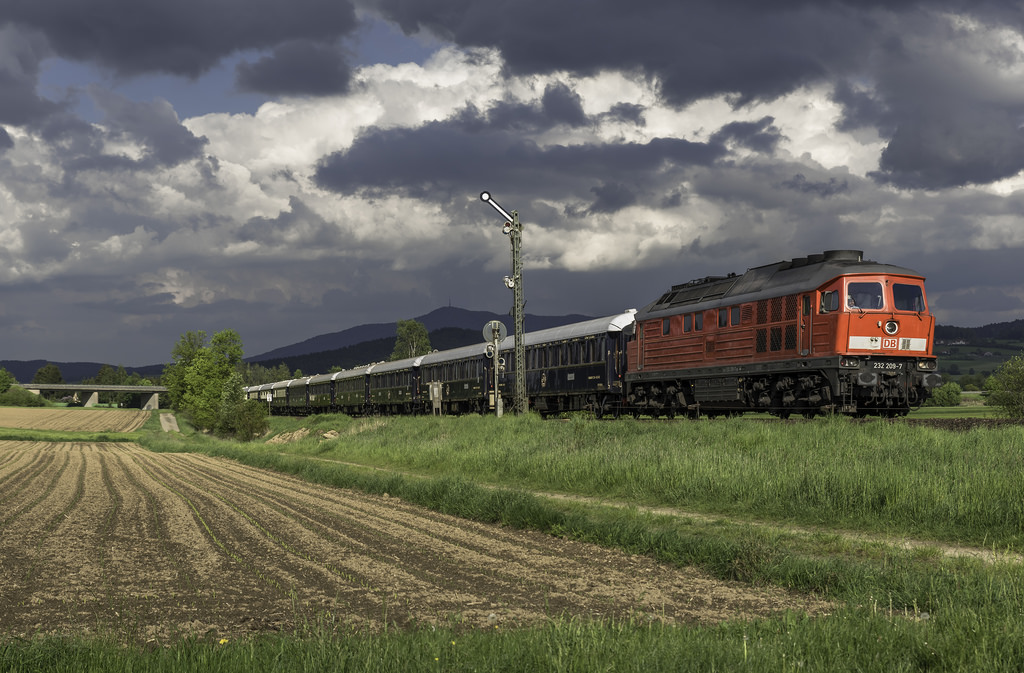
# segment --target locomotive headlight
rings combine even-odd
[[[917,364],[918,370],[923,371],[935,371],[937,368],[937,360],[933,359],[918,359]]]
[[[896,334],[899,330],[899,323],[894,320],[890,320],[885,323],[884,329],[885,333],[891,336]]]
[[[855,357],[844,357],[846,356],[840,358],[840,367],[847,368],[858,368],[860,364],[859,359]]]

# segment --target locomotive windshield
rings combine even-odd
[[[883,292],[881,283],[877,282],[852,282],[848,284],[847,293],[847,307],[851,309],[866,310],[880,310],[884,307]]]
[[[926,310],[922,288],[918,285],[900,284],[894,284],[893,288],[894,306],[897,311],[905,311],[922,312]]]

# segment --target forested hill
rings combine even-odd
[[[246,358],[247,362],[260,363],[269,361],[278,362],[299,356],[341,350],[368,342],[394,338],[396,333],[396,322],[359,325],[342,331],[316,336],[306,340]],[[478,338],[484,325],[491,320],[502,320],[511,331],[512,324],[510,316],[482,311],[473,311],[456,307],[443,307],[413,319],[423,324],[431,334],[432,344],[437,349],[444,349],[433,343],[433,332],[448,328],[476,331]],[[577,315],[543,316],[528,314],[524,318],[529,332],[589,320],[592,316]]]
[[[1010,322],[994,323],[979,327],[968,328],[943,325],[937,325],[935,331],[935,337],[937,341],[948,342],[961,340],[973,344],[995,341],[1014,341],[1024,344],[1024,319],[1020,319]]]
[[[271,369],[283,363],[291,371],[300,370],[305,375],[328,373],[333,368],[349,369],[362,364],[366,364],[388,360],[394,349],[396,336],[374,339],[349,346],[315,353],[256,360],[252,363]],[[445,350],[482,342],[480,330],[445,327],[429,332],[431,349]]]

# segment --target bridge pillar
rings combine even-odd
[[[84,404],[84,407],[92,407],[98,405],[98,392],[90,392],[87,400]]]
[[[142,396],[142,402],[141,409],[146,410],[155,410],[159,409],[159,393],[153,393],[148,396],[144,394]]]

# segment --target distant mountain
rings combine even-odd
[[[246,358],[247,362],[271,366],[285,362],[291,370],[300,369],[307,374],[324,373],[334,366],[348,367],[387,359],[393,350],[396,330],[396,322],[357,326],[340,332],[321,335],[258,355]],[[432,347],[439,350],[454,348],[482,341],[481,331],[485,323],[495,319],[504,322],[510,333],[513,329],[511,316],[481,311],[474,311],[453,307],[443,307],[415,319],[424,324],[430,334]],[[91,362],[64,362],[41,360],[22,361],[2,360],[0,365],[22,383],[29,383],[40,368],[49,363],[57,365],[65,382],[75,383],[96,376],[103,364]],[[527,314],[525,321],[527,331],[545,329],[587,320],[591,317],[576,314],[563,316],[536,316]],[[145,378],[162,375],[165,363],[123,368],[129,373],[137,372]]]
[[[937,325],[935,329],[935,340],[944,341],[962,340],[966,342],[979,344],[988,341],[1009,341],[1024,342],[1024,319],[1019,319],[1011,322],[993,323],[981,327],[969,328],[941,325]]]
[[[254,363],[271,369],[283,363],[292,372],[299,370],[305,375],[325,373],[336,367],[348,369],[361,365],[388,360],[393,351],[396,339],[394,335],[386,338],[376,339],[341,348],[321,352],[255,361]],[[446,350],[483,342],[480,330],[445,327],[429,333],[431,349]]]
[[[61,362],[42,360],[20,361],[4,360],[0,362],[0,366],[12,374],[19,383],[30,383],[39,369],[50,363],[58,367],[65,382],[77,383],[85,379],[95,377],[104,365],[100,363],[86,362]],[[141,367],[125,367],[126,372],[130,374],[136,372],[145,377],[158,375],[162,372],[164,364]]]
[[[361,325],[338,332],[324,334],[287,346],[246,358],[247,362],[260,363],[271,361],[275,363],[299,356],[332,351],[367,342],[386,339],[394,340],[397,322]],[[510,332],[513,331],[512,319],[508,315],[450,307],[443,307],[414,319],[424,324],[430,334],[444,328],[456,328],[466,330],[474,330],[479,334],[486,323],[492,320],[503,321]],[[589,320],[591,317],[576,314],[563,316],[537,316],[526,314],[525,325],[528,332]],[[432,346],[440,348],[434,344],[432,334]]]

